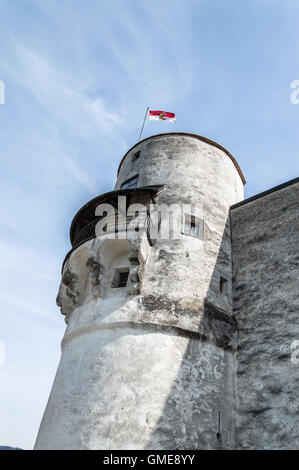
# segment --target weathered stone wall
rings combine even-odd
[[[299,184],[298,182],[231,210],[232,245],[233,251],[233,299],[234,311],[238,324],[237,370],[236,382],[237,398],[237,447],[241,449],[294,449],[299,447],[299,405],[298,400],[299,378],[299,365],[291,362],[291,345],[294,340],[299,340],[299,301],[298,290],[299,268]]]
[[[205,342],[148,325],[138,327],[134,324],[92,326],[65,344],[62,356],[45,415],[36,444],[36,449],[189,449],[202,448],[206,449],[232,447],[234,443],[233,403],[226,395],[231,386],[233,369],[231,353]],[[221,438],[217,439],[219,410],[221,410]]]
[[[235,448],[234,411],[234,376],[235,322],[232,316],[231,249],[229,207],[243,198],[243,184],[234,163],[224,151],[195,137],[168,134],[145,140],[128,153],[122,165],[115,189],[119,189],[122,182],[138,173],[138,187],[163,184],[155,199],[160,204],[192,204],[196,214],[203,221],[203,231],[199,238],[183,235],[176,239],[160,239],[151,247],[146,237],[136,244],[129,239],[130,251],[127,257],[130,268],[130,282],[124,289],[110,289],[106,276],[110,276],[111,257],[119,245],[110,244],[109,235],[96,238],[85,243],[73,251],[64,269],[58,302],[68,319],[68,326],[62,342],[62,356],[35,448],[119,449],[134,448],[142,449]],[[220,275],[227,279],[228,284],[226,293],[220,293]],[[173,224],[182,228],[182,216],[176,215]],[[131,290],[132,285],[138,276],[138,290]],[[142,152],[137,160],[131,159],[136,150]]]

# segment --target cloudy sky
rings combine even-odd
[[[89,199],[113,188],[118,164],[122,156],[137,140],[146,106],[176,112],[177,124],[148,122],[143,137],[162,132],[181,131],[201,134],[219,142],[236,157],[247,180],[246,193],[248,197],[299,175],[299,105],[290,104],[291,82],[299,78],[299,3],[295,0],[252,0],[246,3],[235,0],[98,0],[0,0],[0,79],[5,83],[5,104],[0,105],[1,152],[0,273],[0,444],[32,448],[60,356],[60,342],[66,325],[55,303],[63,258],[69,249],[68,230],[74,213]]]

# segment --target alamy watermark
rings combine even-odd
[[[3,81],[1,79],[0,81],[0,104],[5,104],[5,85]]]
[[[290,100],[292,104],[298,104],[299,102],[299,80],[293,80],[290,85],[290,88],[294,89],[290,96]]]
[[[183,204],[177,203],[169,205],[165,204],[156,204],[152,203],[148,205],[137,203],[132,204],[127,207],[126,202],[126,196],[118,196],[118,203],[117,208],[109,203],[103,203],[98,205],[95,211],[96,218],[95,233],[97,237],[109,234],[109,238],[125,239],[128,238],[131,240],[141,238],[145,232],[150,240],[177,240],[181,238],[183,234],[187,234],[203,240],[204,223],[203,225],[203,205]]]

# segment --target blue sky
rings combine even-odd
[[[70,248],[68,231],[73,215],[89,199],[113,188],[120,158],[137,141],[146,106],[176,112],[177,123],[147,122],[144,137],[161,132],[182,131],[204,135],[222,144],[236,157],[247,180],[245,192],[248,197],[299,175],[299,106],[290,103],[291,82],[299,78],[299,3],[295,0],[252,0],[246,3],[235,0],[149,0],[87,0],[44,0],[0,0],[0,79],[5,83],[5,104],[0,106],[1,150],[0,275],[0,339],[5,347],[5,362],[0,367],[0,444],[32,448],[60,356],[60,342],[66,325],[55,303],[63,258]]]

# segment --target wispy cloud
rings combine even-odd
[[[71,177],[80,185],[86,188],[91,194],[96,195],[98,192],[96,182],[94,178],[90,175],[88,174],[81,168],[79,166],[73,159],[69,158],[69,159],[65,160],[64,164],[66,169]]]
[[[90,135],[92,130],[105,134],[107,133],[111,134],[122,123],[118,112],[113,113],[106,103],[104,97],[97,97],[93,100],[86,95],[81,87],[81,80],[71,75],[61,67],[59,69],[52,65],[50,61],[46,59],[30,48],[21,43],[15,36],[11,34],[11,40],[14,47],[13,53],[17,59],[14,68],[9,66],[10,76],[17,84],[30,92],[38,101],[41,106],[48,112],[52,113],[56,119],[72,127],[74,132],[80,132],[84,135]]]

